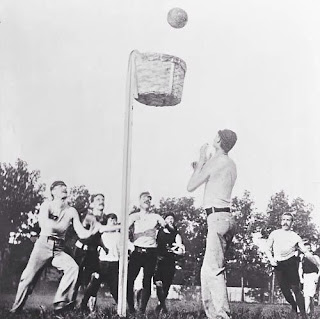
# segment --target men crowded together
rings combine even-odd
[[[61,280],[54,299],[54,310],[58,313],[75,306],[79,287],[83,285],[83,297],[80,309],[94,311],[101,282],[107,284],[115,301],[118,302],[118,287],[120,248],[124,243],[120,242],[118,218],[116,214],[104,212],[106,197],[102,194],[91,195],[89,210],[81,223],[77,210],[68,204],[67,185],[62,181],[55,181],[50,188],[52,199],[44,202],[40,208],[38,219],[41,230],[40,235],[34,246],[27,265],[21,276],[16,296],[11,312],[15,313],[22,309],[43,269],[49,262],[64,273]],[[201,273],[201,293],[204,310],[209,319],[229,319],[231,315],[227,292],[225,272],[225,256],[236,230],[234,218],[231,212],[231,194],[237,178],[237,169],[228,152],[236,145],[237,135],[233,131],[227,129],[218,131],[213,143],[215,153],[208,155],[208,144],[202,145],[198,162],[192,162],[193,173],[186,188],[190,193],[205,184],[203,206],[206,212],[208,229],[205,252]],[[177,256],[182,256],[186,251],[176,224],[176,216],[171,212],[166,212],[164,218],[151,209],[152,195],[146,191],[139,195],[139,210],[128,216],[128,225],[132,227],[132,248],[129,255],[127,282],[127,302],[130,314],[144,315],[150,298],[153,278],[159,302],[156,308],[156,313],[167,312],[166,300],[175,273]],[[292,316],[300,312],[301,318],[307,318],[306,310],[312,314],[315,289],[319,278],[320,260],[311,253],[310,246],[306,247],[299,235],[291,230],[293,215],[287,212],[282,215],[281,228],[272,232],[269,237],[266,254],[273,267],[283,295],[292,308]],[[72,224],[78,238],[75,244],[74,258],[64,252],[65,236],[68,229]],[[136,301],[134,291],[135,281],[142,268],[143,272],[142,288]],[[297,248],[304,254],[300,267],[304,273],[299,279],[299,261]],[[300,286],[300,279],[304,284],[304,297]]]
[[[87,212],[82,222],[76,209],[70,206],[67,200],[68,194],[66,184],[62,181],[55,181],[50,188],[52,199],[44,202],[40,208],[38,219],[41,230],[40,235],[35,244],[27,265],[21,276],[15,301],[10,313],[21,311],[42,271],[48,263],[62,271],[63,275],[54,299],[54,311],[58,314],[75,307],[79,286],[83,286],[83,298],[80,305],[83,310],[94,311],[98,291],[102,282],[107,283],[114,300],[118,302],[118,281],[120,249],[121,244],[119,235],[120,226],[116,215],[112,213],[104,214],[105,200],[104,194],[95,194],[91,196],[90,203],[91,210]],[[139,312],[144,314],[151,292],[152,277],[154,276],[158,253],[157,246],[157,234],[159,229],[172,224],[150,210],[152,196],[147,192],[143,192],[139,197],[139,212],[133,213],[129,216],[129,222],[133,227],[133,244],[134,248],[129,259],[128,268],[128,288],[127,299],[130,313],[134,313],[134,283],[141,267],[144,271],[143,288],[140,295]],[[66,232],[72,224],[78,238],[75,244],[74,258],[64,252]],[[179,240],[174,239],[172,243],[172,253],[183,255],[184,247],[180,236]],[[177,231],[174,227],[177,236]]]

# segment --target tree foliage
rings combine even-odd
[[[0,163],[0,248],[7,245],[9,238],[10,232],[16,232],[21,233],[25,232],[29,225],[28,221],[30,214],[34,214],[43,200],[43,195],[44,185],[39,183],[40,173],[38,170],[30,170],[26,162],[20,159],[18,159],[15,165]]]
[[[85,216],[89,208],[90,204],[90,193],[86,186],[85,185],[82,185],[78,186],[74,186],[70,188],[68,200],[69,200],[69,204],[76,209],[79,214],[80,219],[82,220]],[[71,256],[73,253],[74,245],[78,238],[78,237],[73,228],[74,227],[69,227],[67,231],[65,239],[66,243],[66,252],[70,254]]]
[[[253,237],[259,230],[259,223],[256,222],[259,215],[256,210],[254,202],[251,198],[250,192],[245,191],[242,198],[235,197],[232,201],[232,209],[236,223],[236,233],[227,255],[227,274],[228,284],[232,286],[241,286],[241,279],[246,287],[262,287],[266,286],[268,279],[267,266],[264,260],[262,253],[254,242]]]
[[[316,225],[312,222],[311,215],[313,208],[313,206],[307,203],[299,197],[294,199],[290,202],[288,197],[283,190],[272,196],[271,197],[265,217],[265,225],[262,229],[262,233],[265,238],[274,230],[280,228],[281,222],[281,217],[283,213],[288,212],[292,213],[294,217],[293,230],[299,234],[303,238],[305,238],[314,242],[317,242],[319,235]]]

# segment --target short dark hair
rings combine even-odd
[[[170,216],[172,216],[175,220],[175,216],[174,213],[170,212],[169,212],[164,215],[164,219],[165,219]]]
[[[104,194],[100,193],[95,193],[97,194],[92,194],[90,198],[90,202],[92,203],[94,201],[95,197],[100,196],[102,196],[105,200],[105,198]]]
[[[218,134],[220,138],[220,145],[224,152],[225,151],[227,153],[233,148],[237,140],[237,136],[236,133],[228,129],[223,129],[225,130],[220,130],[219,129]]]
[[[149,191],[145,191],[141,193],[139,197],[140,198],[145,195],[147,195],[150,199],[151,201],[152,199],[152,197]]]
[[[113,213],[110,213],[106,215],[105,216],[104,218],[106,225],[109,219],[114,219],[118,220],[118,219],[117,215]]]
[[[64,181],[58,180],[60,181],[55,181],[51,184],[50,188],[50,192],[51,191],[57,186],[61,185],[67,187],[67,186]]]

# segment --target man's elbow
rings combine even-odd
[[[187,190],[188,192],[192,192],[197,188],[195,186],[189,183],[187,186]]]
[[[80,240],[81,239],[86,239],[90,237],[91,233],[86,231],[85,232],[83,231],[78,231],[77,234]]]

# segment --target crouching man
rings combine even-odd
[[[54,308],[55,312],[61,312],[69,308],[74,304],[73,295],[78,276],[78,266],[72,257],[64,252],[64,247],[65,235],[71,223],[79,238],[86,238],[97,232],[100,228],[94,228],[87,230],[81,225],[78,213],[75,209],[69,206],[67,202],[67,185],[62,181],[57,181],[52,184],[50,188],[52,200],[44,202],[40,208],[38,219],[41,230],[39,238],[35,244],[27,265],[22,274],[14,303],[10,313],[14,313],[22,309],[28,297],[31,293],[39,274],[48,262],[51,262],[54,267],[63,272],[61,280],[54,299]]]

